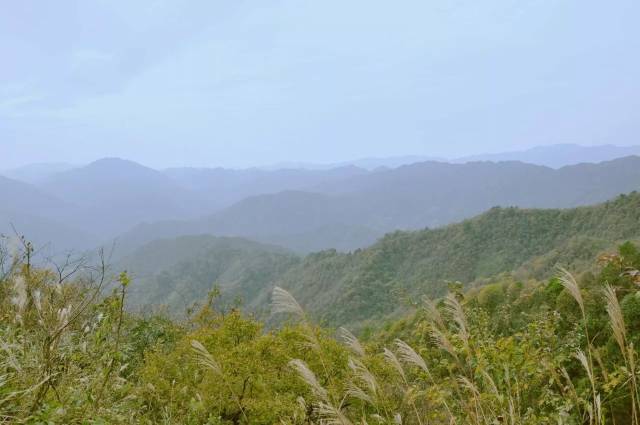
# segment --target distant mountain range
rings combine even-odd
[[[607,145],[585,146],[574,144],[552,144],[554,145],[539,146],[528,149],[494,153],[488,153],[450,158],[420,155],[396,156],[392,157],[366,158],[329,164],[322,164],[298,162],[280,163],[265,168],[269,169],[292,168],[315,169],[319,170],[347,166],[354,166],[370,170],[378,168],[396,168],[400,166],[421,162],[431,161],[455,163],[463,163],[481,161],[490,161],[494,162],[507,161],[517,161],[554,168],[560,168],[564,166],[582,163],[596,163],[633,155],[640,155],[640,145],[634,146],[625,146]]]
[[[28,183],[37,184],[46,180],[56,174],[76,168],[78,167],[68,163],[35,163],[8,170],[0,171],[0,174],[10,178]]]
[[[452,160],[452,162],[463,163],[477,161],[491,161],[495,162],[504,161],[518,161],[555,168],[582,163],[596,163],[633,155],[640,155],[640,146],[619,146],[611,145],[583,146],[575,144],[555,144],[557,145],[541,146],[525,150],[490,154],[483,154],[458,158]]]
[[[274,170],[252,169],[238,170],[219,168],[173,168],[162,171],[164,174],[180,185],[210,200],[212,204],[219,208],[229,206],[248,197],[265,194],[276,193],[287,190],[303,190],[323,184],[330,185],[353,176],[368,174],[367,170],[350,165],[321,170],[309,169],[280,169]]]
[[[157,170],[130,161],[114,158],[103,159],[81,167],[71,167],[66,164],[40,164],[7,173],[23,179],[0,178],[0,234],[13,232],[12,226],[32,240],[61,249],[87,249],[115,240],[123,255],[154,239],[199,234],[243,237],[304,253],[330,248],[346,251],[367,246],[389,231],[441,226],[473,216],[493,206],[549,207],[560,208],[591,204],[640,188],[640,157],[630,156],[610,161],[573,165],[558,169],[517,161],[476,161],[455,163],[420,161],[421,157],[409,157],[355,161],[363,167],[347,164],[327,169],[232,170],[219,168],[177,168]],[[515,157],[556,164],[573,160],[606,158],[637,149],[611,146],[581,147],[574,145],[558,145],[490,157],[497,159]],[[61,230],[43,233],[45,227]]]
[[[556,169],[517,162],[450,164],[435,162],[418,163],[388,170],[360,174],[327,184],[316,185],[307,191],[285,191],[273,194],[250,197],[215,213],[195,220],[158,222],[138,226],[117,239],[120,249],[126,253],[147,242],[160,238],[171,238],[187,234],[203,234],[242,237],[265,243],[276,244],[304,253],[330,248],[346,251],[367,246],[387,232],[400,229],[407,230],[441,226],[473,216],[494,206],[511,206],[545,208],[565,208],[601,202],[616,195],[640,189],[640,157],[628,157],[598,164],[583,164]]]

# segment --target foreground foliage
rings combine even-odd
[[[113,275],[101,260],[97,266],[71,262],[57,268],[35,268],[31,263],[31,247],[25,243],[21,252],[0,256],[0,423],[351,424],[639,424],[640,400],[638,389],[638,347],[640,335],[640,251],[628,242],[615,253],[598,258],[597,273],[571,273],[561,270],[550,281],[519,281],[507,275],[464,290],[461,285],[451,284],[449,295],[437,301],[424,300],[412,315],[364,335],[363,342],[344,328],[335,334],[312,324],[301,305],[285,289],[274,289],[272,312],[285,319],[285,326],[266,331],[260,322],[234,308],[219,308],[218,293],[214,290],[196,313],[180,324],[159,316],[135,316],[124,309],[129,290],[137,284],[125,273]]]

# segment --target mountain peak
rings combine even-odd
[[[116,167],[119,168],[123,167],[136,168],[141,168],[148,169],[150,168],[136,162],[130,160],[117,157],[107,157],[96,160],[90,163],[83,168],[112,168]]]

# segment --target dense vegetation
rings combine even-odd
[[[146,245],[118,263],[117,267],[123,270],[129,270],[132,276],[138,283],[130,292],[129,307],[134,309],[165,308],[175,316],[183,316],[193,305],[195,301],[205,299],[208,292],[216,288],[222,292],[217,305],[234,303],[241,304],[246,300],[254,300],[279,277],[287,270],[300,261],[298,257],[281,248],[262,244],[238,238],[219,238],[203,235],[199,236],[186,236],[169,240],[158,240]]]
[[[95,266],[71,262],[53,269],[36,269],[31,263],[31,246],[23,242],[23,250],[0,256],[0,422],[9,423],[343,424],[364,423],[399,424],[570,424],[639,423],[638,355],[640,312],[640,251],[631,243],[622,244],[617,253],[600,256],[597,272],[580,273],[576,278],[567,272],[549,280],[523,282],[509,278],[464,292],[456,284],[440,302],[424,301],[410,317],[389,324],[362,342],[344,328],[339,333],[345,344],[340,345],[330,332],[314,326],[294,298],[280,287],[273,291],[273,313],[292,319],[283,326],[268,332],[255,320],[234,308],[213,307],[216,294],[185,322],[173,322],[158,316],[144,317],[125,313],[124,302],[137,283],[125,273],[115,274],[113,294],[103,297],[101,289],[113,279],[103,262]]]
[[[533,210],[510,208],[495,208],[473,219],[442,228],[411,232],[397,232],[387,235],[372,247],[346,254],[332,250],[311,254],[300,261],[281,250],[251,242],[207,237],[189,237],[153,243],[134,253],[122,267],[142,276],[134,301],[169,305],[171,311],[183,311],[195,301],[203,299],[216,283],[227,300],[239,298],[246,309],[258,313],[267,310],[271,290],[275,284],[288,290],[308,309],[311,316],[324,323],[335,326],[347,325],[358,329],[393,314],[404,314],[422,293],[436,298],[445,295],[450,281],[460,281],[468,284],[485,283],[501,273],[512,273],[520,280],[549,278],[555,271],[556,264],[588,270],[597,254],[623,241],[640,239],[640,194],[633,193],[596,206],[562,210]],[[149,263],[147,258],[155,258],[157,262]]]

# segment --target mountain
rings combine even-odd
[[[540,146],[525,150],[490,154],[483,154],[458,158],[451,161],[457,163],[462,163],[478,161],[518,161],[555,168],[560,168],[569,165],[573,165],[581,163],[596,163],[633,155],[640,155],[640,146],[619,146],[611,145],[583,146],[575,144],[554,144],[556,145]]]
[[[447,158],[419,155],[404,155],[406,156],[374,157],[362,158],[354,160],[327,164],[300,162],[283,162],[262,168],[268,170],[293,169],[320,170],[326,170],[347,167],[355,167],[371,171],[381,168],[396,168],[400,166],[419,162],[434,161],[446,162]]]
[[[177,184],[161,172],[130,161],[114,158],[106,158],[92,163],[86,166],[66,171],[55,175],[40,184],[41,189],[78,207],[68,218],[80,227],[97,234],[106,239],[143,221],[155,221],[167,219],[195,217],[199,214],[209,210],[207,203],[195,194]]]
[[[102,241],[94,235],[65,222],[44,217],[0,209],[0,234],[8,237],[23,236],[33,244],[41,258],[49,256],[55,257],[69,251],[76,252],[94,247]]]
[[[0,199],[4,200],[0,205],[0,209],[5,210],[10,210],[29,214],[38,215],[43,212],[61,214],[72,205],[30,184],[5,177],[0,176]]]
[[[23,224],[32,216],[66,225],[108,242],[118,235],[118,245],[128,252],[154,239],[194,234],[243,237],[265,243],[281,245],[301,253],[305,253],[331,248],[346,251],[370,245],[386,232],[440,226],[471,217],[494,206],[508,206],[557,208],[591,204],[640,188],[640,158],[632,156],[595,164],[580,164],[557,169],[513,161],[454,164],[431,161],[371,171],[352,166],[323,170],[277,170],[174,169],[159,171],[123,159],[109,158],[53,175],[35,186],[13,180],[12,186],[26,185],[3,194],[7,201],[2,210],[24,215]]]
[[[635,192],[595,206],[566,209],[544,209],[494,208],[472,219],[436,229],[390,233],[369,248],[346,253],[329,250],[311,254],[301,259],[280,249],[241,240],[200,236],[161,240],[146,245],[127,257],[125,264],[128,270],[137,270],[143,277],[139,290],[143,295],[137,298],[137,303],[170,304],[175,309],[204,298],[215,282],[219,283],[227,303],[240,296],[248,309],[259,313],[267,310],[271,289],[275,285],[287,288],[312,315],[328,324],[361,327],[372,321],[403,312],[422,295],[441,296],[447,289],[449,280],[471,283],[512,271],[521,278],[546,278],[554,274],[558,265],[586,268],[598,254],[625,240],[640,240],[640,193]]]
[[[291,191],[250,197],[218,212],[197,220],[154,223],[138,226],[118,238],[120,247],[126,252],[154,239],[190,234],[209,234],[221,236],[238,236],[266,243],[278,244],[302,253],[331,248],[346,251],[367,246],[387,232],[402,229],[407,230],[441,226],[474,216],[494,206],[515,206],[537,208],[566,208],[602,202],[619,194],[640,189],[640,157],[628,157],[598,164],[583,164],[556,169],[517,162],[476,162],[464,164],[453,164],[434,162],[419,163],[350,177],[311,188],[313,192]]]
[[[0,234],[14,236],[15,232],[26,237],[38,247],[51,243],[61,250],[65,250],[80,247],[88,248],[99,241],[90,234],[65,223],[64,219],[74,206],[44,192],[29,184],[19,181],[0,176],[0,199],[4,200],[0,206]]]
[[[447,281],[460,281],[465,283],[515,270],[523,276],[548,277],[555,272],[556,263],[566,266],[589,264],[597,254],[621,241],[640,238],[640,193],[635,192],[596,206],[567,209],[536,209],[494,208],[478,217],[438,229],[409,232],[390,233],[370,248],[347,254],[330,251],[310,255],[301,263],[290,270],[275,283],[289,290],[310,311],[333,325],[361,323],[405,309],[408,303],[418,300],[420,295],[440,296],[447,290]],[[266,293],[256,304],[268,302]]]
[[[433,161],[438,162],[461,163],[484,161],[500,162],[507,161],[516,161],[556,168],[583,163],[597,163],[633,155],[640,155],[640,145],[630,146],[603,145],[587,146],[566,143],[538,146],[523,150],[494,153],[485,153],[460,157],[449,158],[421,155],[413,155],[364,158],[330,164],[324,164],[297,162],[291,162],[279,163],[265,168],[271,170],[282,168],[300,168],[312,170],[320,170],[337,167],[348,166],[354,166],[371,171],[380,168],[395,168],[405,165],[410,165],[415,163]]]
[[[211,235],[241,237],[269,244],[284,246],[295,251],[303,253],[326,249],[331,247],[346,251],[371,244],[381,235],[381,232],[356,222],[361,211],[357,206],[348,206],[338,198],[321,194],[297,191],[286,191],[280,193],[250,197],[216,213],[199,219],[186,221],[167,221],[140,224],[116,239],[117,255],[124,256],[147,242],[162,238],[173,238],[183,235],[207,234]]]
[[[264,170],[255,168],[238,170],[219,168],[173,168],[162,171],[165,175],[171,178],[174,182],[199,194],[219,207],[226,207],[251,196],[276,193],[289,190],[302,190],[322,184],[332,184],[343,179],[359,175],[367,174],[366,170],[353,166],[343,166],[321,170],[291,169]]]
[[[299,262],[299,258],[284,249],[274,246],[261,244],[238,238],[221,238],[202,235],[155,241],[145,245],[118,264],[117,269],[129,270],[136,283],[131,289],[130,300],[132,307],[137,308],[152,305],[166,305],[174,313],[181,314],[194,302],[205,300],[208,292],[216,285],[223,292],[220,302],[230,303],[238,299],[254,299],[260,292],[269,288],[277,277]]]
[[[35,163],[8,170],[0,171],[0,173],[10,178],[28,183],[35,184],[39,183],[56,174],[73,169],[76,166],[66,163]]]

